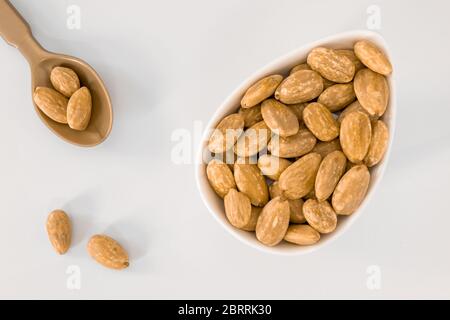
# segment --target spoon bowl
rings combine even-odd
[[[89,88],[92,98],[92,112],[90,121],[88,127],[83,131],[72,130],[68,125],[55,122],[44,114],[33,101],[33,103],[36,111],[42,121],[51,131],[64,140],[73,144],[84,147],[91,147],[99,144],[107,138],[111,130],[113,121],[112,104],[107,90],[102,80],[92,67],[85,62],[77,58],[65,55],[52,53],[42,48],[34,38],[28,25],[8,0],[0,0],[0,35],[11,45],[19,49],[29,63],[31,71],[31,83],[32,96],[36,87],[52,87],[50,80],[50,74],[53,68],[58,66],[71,68],[78,76],[81,84]]]
[[[50,74],[53,68],[58,66],[70,68],[78,75],[81,84],[89,88],[92,98],[92,112],[90,121],[88,127],[82,131],[73,130],[68,125],[55,122],[44,114],[33,101],[34,106],[37,113],[46,126],[58,136],[66,141],[76,145],[88,147],[97,145],[105,140],[108,136],[112,127],[112,109],[109,95],[101,79],[92,67],[83,61],[73,57],[45,52],[45,58],[34,64],[31,65],[32,80],[32,95],[36,87],[52,87],[50,80]]]

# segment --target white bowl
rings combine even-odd
[[[338,34],[306,45],[278,59],[262,68],[251,76],[238,87],[224,102],[218,109],[207,126],[199,150],[196,165],[196,175],[197,185],[203,200],[208,209],[222,226],[237,239],[250,246],[268,253],[291,255],[305,254],[321,248],[344,233],[356,219],[360,217],[370,201],[384,173],[390,153],[394,134],[396,105],[396,98],[394,74],[388,77],[390,90],[390,99],[388,107],[383,119],[390,130],[390,139],[388,149],[384,158],[378,165],[371,170],[371,181],[367,195],[358,210],[350,216],[346,217],[340,216],[338,225],[334,233],[323,235],[318,243],[312,246],[298,246],[284,241],[275,247],[267,247],[257,240],[254,232],[247,232],[234,228],[228,221],[225,215],[223,201],[211,188],[206,175],[206,165],[203,161],[203,151],[206,147],[211,132],[222,118],[237,111],[240,105],[240,101],[247,88],[260,79],[271,74],[280,74],[287,75],[292,67],[299,63],[306,61],[307,54],[315,47],[322,46],[339,49],[352,48],[355,42],[363,39],[370,40],[383,50],[392,61],[386,42],[378,33],[364,30],[358,30]]]

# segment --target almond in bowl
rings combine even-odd
[[[248,245],[267,252],[282,254],[302,254],[318,249],[343,233],[362,213],[383,175],[392,142],[395,119],[395,92],[392,68],[386,43],[379,34],[368,31],[353,31],[330,37],[307,45],[279,59],[258,71],[233,92],[218,110],[207,127],[200,150],[196,172],[198,187],[205,204],[222,226],[234,236]]]

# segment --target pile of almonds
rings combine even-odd
[[[53,88],[41,87],[36,87],[33,97],[34,102],[44,114],[54,121],[64,124],[68,124],[71,129],[82,131],[86,129],[90,121],[92,106],[92,99],[90,91],[87,87],[80,87],[80,81],[78,76],[72,69],[63,67],[54,67],[51,72],[50,78]]]
[[[284,241],[299,245],[311,245],[318,242],[322,234],[328,234],[335,230],[340,216],[348,216],[356,211],[366,196],[371,177],[370,170],[382,160],[388,145],[389,131],[382,119],[389,102],[389,88],[386,76],[392,72],[392,66],[384,53],[371,42],[364,40],[355,43],[353,49],[314,48],[309,54],[306,62],[295,66],[287,77],[280,75],[270,75],[260,80],[248,89],[242,99],[239,110],[221,120],[209,139],[208,148],[213,157],[205,169],[212,189],[224,200],[225,214],[231,225],[242,230],[255,232],[258,240],[268,246],[274,246]]]
[[[96,261],[107,268],[119,270],[127,268],[129,265],[129,260],[127,252],[118,242],[106,235],[93,235],[90,239],[87,245],[87,250],[90,256]],[[72,234],[72,225],[69,217],[65,211],[57,209],[51,212],[47,219],[46,227],[49,239],[56,252],[61,255],[65,254],[70,249]]]

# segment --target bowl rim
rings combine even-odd
[[[203,202],[216,221],[229,233],[235,238],[244,243],[262,252],[279,255],[290,256],[296,256],[314,252],[333,242],[350,228],[366,209],[384,176],[387,165],[391,156],[393,142],[395,134],[396,114],[397,109],[395,83],[395,70],[387,77],[390,90],[390,94],[388,106],[389,110],[389,119],[388,123],[389,133],[389,139],[387,149],[383,159],[377,166],[377,178],[371,184],[365,198],[360,206],[352,215],[340,218],[345,219],[345,223],[332,233],[328,235],[322,235],[326,240],[321,239],[317,244],[310,246],[298,246],[292,245],[294,249],[287,250],[279,246],[269,247],[259,243],[256,237],[252,240],[245,238],[239,232],[243,231],[235,228],[229,223],[219,218],[219,214],[225,214],[222,212],[216,212],[206,195],[204,188],[211,188],[207,179],[205,169],[206,164],[203,162],[204,148],[210,136],[210,130],[214,128],[218,121],[226,115],[232,101],[236,99],[236,95],[241,92],[266,75],[273,74],[284,62],[305,54],[313,48],[319,46],[326,46],[327,43],[343,41],[348,41],[352,38],[356,38],[375,40],[378,46],[380,46],[392,63],[392,56],[388,45],[384,38],[378,33],[370,30],[352,30],[328,36],[301,46],[279,57],[272,60],[260,68],[248,77],[233,90],[216,110],[210,119],[204,131],[196,153],[195,171],[195,175],[197,187]]]

